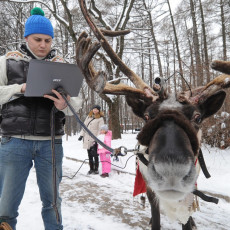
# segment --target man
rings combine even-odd
[[[44,12],[39,8],[34,8],[31,12],[32,15],[26,20],[24,36],[27,44],[22,45],[20,51],[9,52],[4,56],[0,57],[0,105],[2,105],[2,113],[1,130],[2,138],[0,148],[0,223],[9,224],[13,230],[15,230],[17,221],[18,212],[18,208],[23,197],[27,178],[34,161],[40,195],[42,203],[42,214],[45,230],[55,230],[63,229],[61,214],[61,199],[59,195],[59,184],[62,178],[62,160],[63,156],[62,139],[64,132],[63,127],[65,115],[70,115],[65,101],[61,95],[56,90],[52,90],[56,97],[45,95],[44,98],[40,97],[18,97],[14,95],[26,92],[26,77],[30,59],[37,59],[49,61],[64,61],[61,57],[57,56],[55,50],[51,50],[52,41],[54,34],[51,22],[44,16]],[[56,106],[55,121],[55,144],[56,166],[56,192],[53,191],[52,170],[52,156],[51,143],[50,116],[53,106]],[[70,98],[68,95],[68,99],[75,109],[79,109],[82,101],[78,98]],[[57,199],[54,203],[54,193],[57,192]]]

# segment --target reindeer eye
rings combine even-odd
[[[202,120],[201,117],[201,115],[200,114],[196,114],[194,117],[194,121],[198,124],[200,124]]]

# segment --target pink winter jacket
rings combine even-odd
[[[108,146],[111,147],[112,133],[112,131],[108,130],[108,131],[105,135],[104,139],[104,143]],[[110,153],[107,149],[103,148],[102,149],[98,149],[98,154],[102,154],[103,153],[107,154]]]

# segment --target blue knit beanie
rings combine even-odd
[[[44,34],[49,35],[53,38],[54,37],[54,33],[52,25],[49,19],[44,16],[44,12],[41,8],[37,7],[36,7],[31,10],[31,15],[27,20],[25,24],[25,28],[24,37],[26,37],[32,34]]]

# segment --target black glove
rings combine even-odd
[[[80,136],[78,139],[78,141],[81,141],[83,138],[83,136]]]

